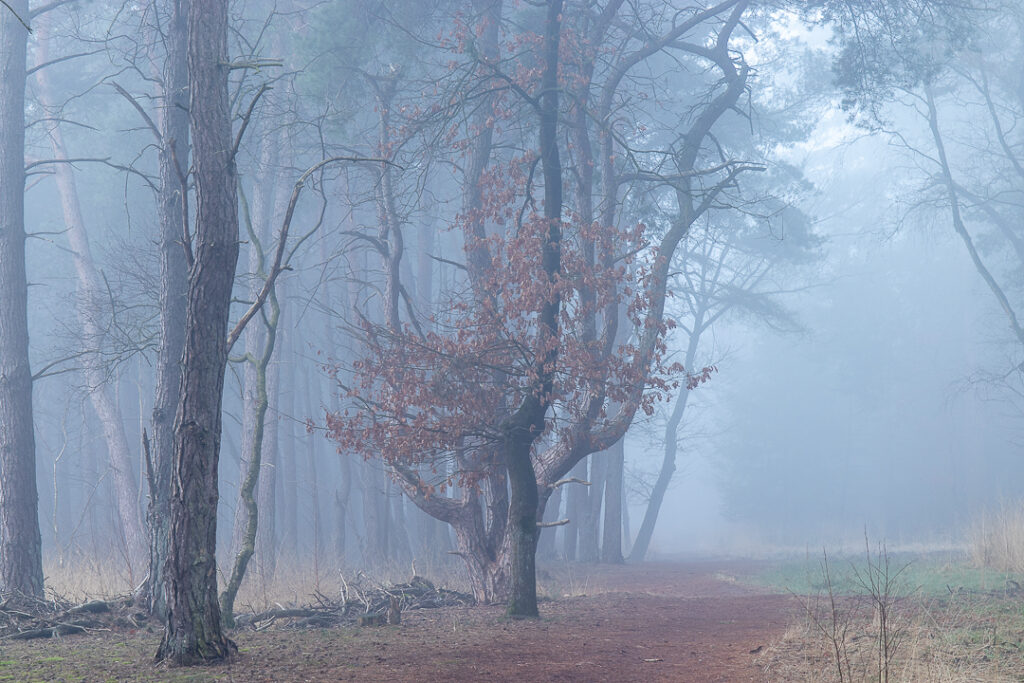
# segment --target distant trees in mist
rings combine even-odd
[[[787,332],[801,327],[781,297],[804,285],[823,248],[799,202],[812,188],[777,152],[804,140],[813,128],[813,92],[802,91],[803,48],[779,27],[804,21],[834,28],[837,84],[865,123],[880,127],[894,101],[920,115],[915,133],[898,137],[922,158],[924,193],[944,210],[1021,341],[1014,300],[1020,167],[1015,126],[1023,101],[1013,75],[1021,36],[1006,22],[1006,55],[973,51],[974,11],[993,27],[1016,10],[975,7],[944,15],[942,3],[819,3],[804,17],[786,3],[460,0],[306,3],[163,0],[36,3],[14,0],[0,10],[0,590],[42,594],[44,565],[92,561],[120,574],[167,626],[159,656],[181,664],[223,658],[233,647],[222,631],[246,575],[269,581],[284,563],[312,566],[318,578],[352,566],[459,566],[480,602],[505,602],[514,616],[537,616],[535,557],[615,562],[644,560],[672,479],[690,391],[716,378],[707,335],[725,319]],[[623,439],[636,422],[659,419],[658,473],[633,487]],[[965,97],[986,126],[984,140],[945,122]],[[634,539],[626,496],[644,488],[646,511]],[[927,37],[927,48],[884,38],[908,31]]]

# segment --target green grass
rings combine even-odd
[[[898,595],[905,596],[916,594],[926,598],[948,596],[958,590],[975,591],[1001,591],[1013,586],[1012,580],[1024,587],[1024,574],[970,566],[964,558],[955,556],[939,557],[892,553],[889,557],[889,575],[899,574],[897,579]],[[785,561],[770,566],[760,573],[747,578],[746,582],[756,586],[803,595],[812,595],[829,591],[824,571],[824,557],[819,555]],[[828,565],[833,591],[836,595],[854,596],[865,594],[865,589],[857,574],[864,576],[867,560],[864,554],[828,557]],[[871,561],[877,563],[877,557],[873,556]]]

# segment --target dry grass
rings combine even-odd
[[[896,612],[904,632],[904,640],[894,662],[892,679],[896,681],[931,683],[957,683],[971,681],[1024,681],[1024,618],[1019,607],[1022,596],[969,595],[964,593],[945,600],[928,602],[918,598],[906,599]],[[768,681],[840,681],[831,642],[819,631],[809,618],[792,625],[781,640],[768,648],[759,660]],[[845,648],[850,659],[845,681],[877,681],[877,625],[870,613],[860,612],[852,615]]]
[[[469,593],[469,588],[464,569],[456,562],[436,566],[406,565],[389,565],[368,570],[314,567],[311,563],[279,562],[273,574],[262,570],[256,561],[250,565],[235,602],[237,612],[250,611],[259,612],[278,605],[288,607],[308,604],[319,594],[334,598],[340,596],[348,584],[355,582],[364,587],[392,585],[409,581],[414,573],[426,577],[438,587]],[[44,573],[47,591],[70,602],[83,602],[94,599],[110,599],[131,594],[136,587],[120,563],[104,562],[82,556],[62,564],[54,563],[47,566]],[[219,582],[222,588],[226,581],[222,568]]]
[[[1024,681],[1024,593],[1013,580],[1007,580],[1002,589],[951,589],[942,597],[929,597],[920,592],[894,600],[890,615],[890,630],[899,632],[899,648],[890,663],[890,680],[929,683]],[[879,674],[879,618],[867,596],[841,596],[833,602],[827,593],[804,599],[804,617],[791,625],[781,640],[771,645],[758,659],[768,681],[842,681],[846,683],[885,680]]]
[[[90,599],[109,599],[130,594],[135,587],[121,563],[103,561],[83,556],[65,562],[47,564],[44,568],[45,585],[48,592],[59,596],[72,602],[83,602]]]
[[[996,512],[981,514],[968,531],[968,544],[971,561],[977,566],[995,569],[1009,572],[1024,573],[1024,500],[1013,503],[1004,503]]]

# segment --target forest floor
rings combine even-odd
[[[542,568],[539,577],[544,599],[539,620],[508,620],[501,607],[446,607],[405,611],[400,626],[312,628],[300,630],[238,630],[232,633],[240,654],[228,663],[204,668],[173,669],[151,663],[159,638],[158,630],[144,628],[94,632],[45,640],[0,642],[0,681],[228,681],[251,682],[276,681],[636,681],[721,682],[765,680],[763,653],[799,617],[800,601],[776,587],[754,588],[748,580],[766,569],[763,564],[744,561],[692,561],[631,566],[556,565]]]

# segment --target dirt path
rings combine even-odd
[[[508,621],[498,607],[423,609],[404,614],[402,626],[366,629],[242,632],[234,635],[242,654],[230,664],[191,672],[152,668],[147,659],[156,647],[155,634],[101,634],[6,648],[0,653],[5,661],[30,666],[25,672],[40,680],[397,681],[639,681],[720,682],[764,680],[751,652],[780,637],[795,606],[790,597],[763,594],[738,584],[733,578],[749,571],[751,565],[732,562],[692,562],[624,567],[566,567],[549,569],[545,576],[549,591],[564,596],[543,603],[541,621]]]

